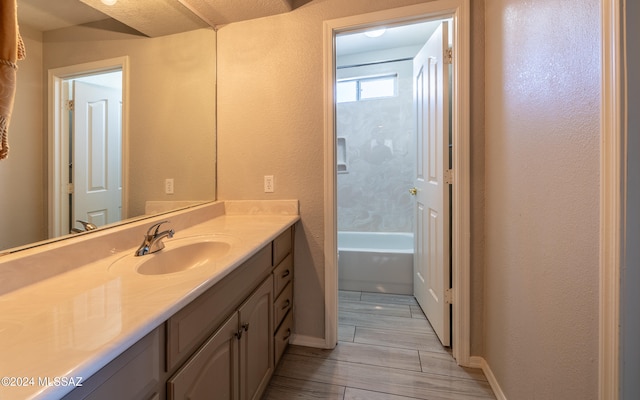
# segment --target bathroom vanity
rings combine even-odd
[[[166,247],[157,253],[139,257],[133,256],[138,240],[127,250],[118,251],[118,246],[162,219],[149,219],[112,233],[81,241],[79,249],[94,248],[89,241],[110,242],[110,255],[0,295],[0,341],[4,354],[0,361],[0,375],[14,380],[0,386],[0,398],[131,399],[180,399],[185,398],[260,399],[292,333],[293,323],[294,225],[298,219],[297,202],[220,202],[162,216],[176,231],[174,238],[164,240]],[[185,261],[189,267],[154,268],[159,261],[169,260],[173,253]],[[21,261],[0,259],[0,276],[10,276],[6,271],[17,271]],[[69,243],[66,254],[85,254]],[[59,253],[50,249],[54,258]]]

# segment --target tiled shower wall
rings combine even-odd
[[[413,184],[413,180],[415,153],[412,64],[409,60],[338,69],[338,79],[380,75],[394,73],[398,74],[398,97],[341,103],[337,104],[337,136],[346,138],[347,162],[347,172],[338,174],[337,180],[338,198],[338,231],[390,232],[413,232],[414,198],[408,193]]]

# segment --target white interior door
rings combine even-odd
[[[122,158],[121,151],[122,103],[120,90],[74,80],[73,155],[73,220],[84,220],[100,226],[121,220],[122,200]]]
[[[445,63],[445,52],[448,48],[448,23],[443,22],[414,59],[414,79],[415,101],[417,114],[416,145],[417,152],[415,184],[416,208],[415,256],[414,263],[414,294],[443,345],[450,346],[450,305],[446,298],[446,291],[450,287],[449,200],[449,187],[444,178],[449,166],[449,95],[448,91],[449,73],[449,65]]]

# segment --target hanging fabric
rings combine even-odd
[[[18,28],[17,15],[17,0],[0,0],[0,160],[7,158],[9,149],[8,144],[8,131],[11,114],[13,107],[16,88],[17,65],[16,61],[24,59],[25,55],[24,45],[20,36]]]

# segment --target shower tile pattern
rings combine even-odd
[[[337,135],[346,139],[348,166],[348,172],[339,174],[337,178],[338,196],[338,229],[342,231],[387,232],[413,232],[412,223],[414,200],[407,190],[413,186],[412,178],[414,167],[414,127],[412,60],[338,69],[338,79],[398,73],[398,96],[394,97],[342,103],[337,104]]]

